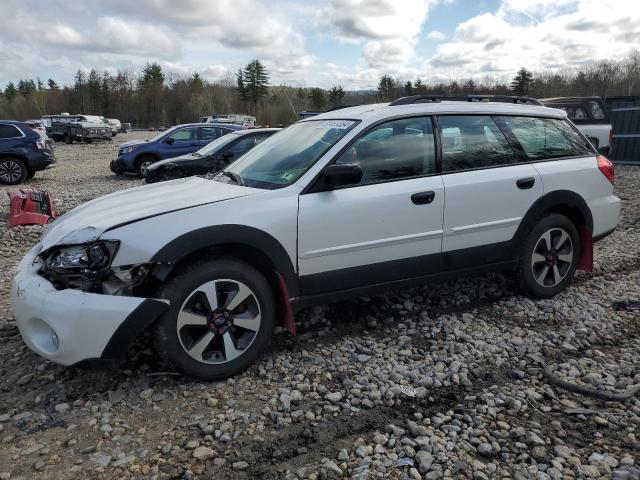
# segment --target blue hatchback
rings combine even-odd
[[[119,174],[128,172],[143,175],[147,167],[156,161],[188,154],[198,150],[212,141],[232,131],[244,129],[242,125],[230,124],[206,123],[181,124],[146,140],[132,140],[121,144],[117,158],[111,161],[110,167],[112,172]]]
[[[30,127],[25,123],[21,122],[0,120],[0,184],[17,185],[33,177],[37,171],[53,167],[56,161],[53,152],[53,145],[50,139],[44,134]]]

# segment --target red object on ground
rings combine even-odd
[[[593,239],[591,230],[584,227],[580,228],[580,236],[581,252],[579,261],[577,269],[587,272],[593,272]]]
[[[22,225],[45,224],[51,219],[56,219],[56,213],[50,195],[45,191],[40,191],[32,189],[21,189],[17,191],[8,192],[10,200],[10,212],[9,223],[11,227]]]
[[[294,336],[296,335],[296,328],[295,326],[293,312],[289,298],[288,290],[286,284],[282,275],[280,272],[277,272],[279,288],[281,299],[283,311],[282,325]]]

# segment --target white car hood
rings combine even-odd
[[[41,241],[43,251],[57,244],[76,244],[89,242],[97,239],[105,231],[115,226],[173,211],[210,203],[222,201],[258,193],[264,190],[223,183],[198,177],[192,177],[170,181],[151,184],[113,193],[93,200],[77,207],[54,221],[46,230]]]

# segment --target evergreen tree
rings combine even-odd
[[[58,85],[53,79],[49,78],[47,82],[47,84],[49,88],[49,90],[59,90],[59,86]]]
[[[329,92],[329,104],[333,107],[339,106],[342,102],[345,95],[345,93],[342,86],[336,86],[334,85]]]
[[[529,71],[526,68],[522,67],[513,79],[511,85],[511,87],[515,94],[519,96],[527,96],[529,93],[533,79],[533,74]]]
[[[404,87],[405,93],[408,97],[409,96],[413,95],[413,86],[411,81],[409,79],[405,85]]]
[[[258,59],[254,59],[246,65],[243,71],[243,82],[247,97],[254,104],[254,111],[257,111],[258,103],[268,94],[269,76],[265,67]]]
[[[310,91],[308,96],[311,108],[315,110],[321,110],[325,108],[326,104],[325,92],[320,88],[312,88]]]
[[[390,75],[386,74],[380,78],[378,89],[378,94],[382,102],[387,102],[393,100],[394,96],[394,92],[396,85],[395,81]]]
[[[248,99],[248,95],[244,80],[244,74],[242,69],[238,69],[236,73],[236,87],[238,95],[242,102],[246,102]]]
[[[4,93],[8,100],[10,101],[14,99],[18,94],[19,93],[14,83],[13,82],[9,82],[6,86]]]
[[[419,77],[414,82],[413,87],[413,91],[417,94],[421,94],[426,93],[426,88]]]

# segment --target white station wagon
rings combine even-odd
[[[524,292],[534,297],[551,297],[568,286],[577,268],[590,270],[593,243],[614,231],[619,221],[620,200],[613,194],[613,165],[599,155],[561,111],[540,106],[536,100],[513,97],[481,97],[447,98],[412,96],[389,103],[339,109],[300,121],[267,139],[214,178],[190,178],[139,187],[95,199],[58,218],[20,264],[12,286],[12,302],[17,323],[26,344],[38,354],[63,365],[124,358],[134,339],[151,330],[158,354],[181,373],[207,379],[231,376],[249,366],[265,349],[278,322],[293,331],[293,311],[306,305],[489,271],[513,272]]]

